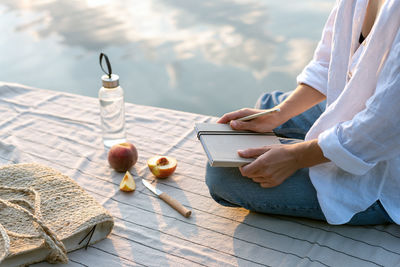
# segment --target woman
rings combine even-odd
[[[206,180],[211,196],[219,203],[226,206],[241,206],[251,210],[266,213],[297,216],[325,220],[331,224],[367,224],[400,223],[400,30],[400,0],[338,0],[325,25],[322,37],[312,60],[297,78],[298,86],[291,95],[275,93],[262,96],[258,102],[259,108],[280,107],[280,111],[246,122],[235,121],[239,118],[259,112],[259,109],[244,109],[226,114],[219,119],[218,123],[230,123],[232,128],[263,132],[272,130],[287,137],[297,137],[306,132],[305,141],[299,142],[284,139],[282,145],[248,149],[238,152],[241,157],[256,158],[253,162],[240,168],[208,168]],[[320,108],[322,102],[326,108]]]

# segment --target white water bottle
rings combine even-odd
[[[106,74],[101,77],[103,86],[99,89],[99,98],[101,123],[103,134],[103,142],[105,147],[109,148],[116,144],[122,143],[126,142],[125,118],[124,99],[124,95],[123,88],[119,86],[119,76],[112,73],[111,65],[106,55],[102,53],[100,55],[100,63],[101,67]],[[102,64],[102,58],[105,58],[109,72],[104,71]]]

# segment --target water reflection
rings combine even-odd
[[[174,47],[178,55],[186,55],[191,51],[198,49],[203,52],[206,60],[218,65],[229,65],[243,68],[251,70],[258,78],[262,78],[258,74],[267,68],[269,55],[273,54],[273,46],[276,42],[273,37],[267,32],[266,27],[268,22],[267,7],[256,1],[237,2],[223,0],[219,1],[210,0],[198,1],[174,0],[164,0],[163,2],[175,8],[176,12],[175,18],[177,27],[181,29],[194,29],[199,25],[207,24],[212,25],[207,33],[206,38],[196,41],[186,41]]]
[[[294,78],[310,58],[333,0],[311,0],[303,2],[288,0],[283,4],[270,0],[154,0],[148,1],[132,0],[88,0],[84,1],[56,0],[31,1],[17,0],[1,0],[0,12],[6,15],[0,17],[0,25],[11,25],[12,31],[1,26],[12,37],[0,43],[1,51],[11,51],[0,61],[1,65],[11,62],[18,62],[16,67],[0,74],[0,80],[14,81],[35,86],[96,96],[99,85],[100,70],[97,65],[97,54],[104,50],[112,59],[115,71],[121,76],[121,82],[126,90],[127,102],[159,106],[206,114],[219,115],[230,110],[251,105],[259,94],[269,88],[288,90],[295,85]],[[288,28],[287,22],[294,19],[298,22]],[[20,51],[26,51],[25,55],[29,60],[22,60]],[[38,67],[45,70],[43,74],[37,72]],[[22,38],[24,42],[14,42]]]
[[[24,16],[26,11],[35,15],[39,18],[34,18],[20,24],[15,27],[15,31],[29,31],[35,34],[38,38],[43,39],[47,38],[53,34],[56,34],[62,37],[62,43],[68,46],[77,46],[82,47],[88,50],[96,50],[103,49],[107,46],[128,44],[133,41],[130,37],[129,31],[131,31],[123,17],[115,16],[115,12],[114,8],[106,8],[105,5],[91,6],[86,2],[72,1],[35,1],[13,0],[3,0],[0,2],[11,10],[15,10]]]

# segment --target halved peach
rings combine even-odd
[[[150,170],[157,178],[166,178],[172,174],[175,170],[177,166],[177,161],[175,158],[167,156],[154,156],[149,159],[148,159],[147,163]]]

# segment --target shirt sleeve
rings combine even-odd
[[[309,63],[297,77],[297,84],[303,83],[308,85],[314,88],[319,91],[326,96],[327,91],[328,71],[330,62],[332,41],[333,29],[335,19],[337,11],[337,3],[336,3],[330,14],[323,30],[322,36],[314,53],[313,59]]]
[[[375,93],[368,99],[365,109],[358,113],[352,120],[343,122],[321,133],[318,138],[318,142],[325,156],[342,169],[356,175],[363,175],[376,165],[379,162],[387,160],[400,155],[400,59],[400,29],[396,40],[381,72],[378,81]]]

